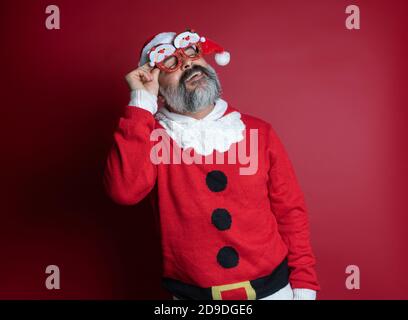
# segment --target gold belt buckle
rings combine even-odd
[[[221,292],[239,288],[244,288],[246,292],[248,299],[246,300],[256,300],[256,293],[254,289],[250,283],[250,281],[242,281],[244,282],[240,282],[228,284],[224,285],[214,286],[211,287],[213,300],[222,300],[221,293]]]

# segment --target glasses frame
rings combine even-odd
[[[172,54],[167,56],[160,62],[155,62],[155,66],[156,66],[161,70],[167,73],[171,73],[177,71],[180,67],[182,63],[182,58],[187,58],[192,60],[196,60],[202,57],[202,47],[200,42],[194,42],[196,43],[192,43],[187,46],[183,48],[174,48],[176,49]],[[171,68],[169,68],[164,65],[164,61],[173,56],[175,56],[177,60],[177,63],[175,67]],[[189,56],[185,53],[185,50],[192,46],[196,46],[198,51],[197,55],[193,57]],[[151,48],[150,52],[154,51],[158,46]]]

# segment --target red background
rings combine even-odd
[[[406,18],[408,6],[407,1],[343,1],[339,0],[287,1],[112,1],[38,1],[2,1],[0,5],[1,43],[1,153],[0,298],[102,299],[109,298],[150,299],[171,297],[160,285],[161,265],[160,248],[153,217],[146,202],[130,207],[115,205],[103,192],[101,181],[105,159],[111,143],[113,130],[129,95],[123,75],[136,67],[140,47],[149,35],[164,31],[181,31],[191,26],[204,36],[214,39],[231,52],[232,61],[228,67],[216,67],[212,56],[208,60],[218,71],[224,90],[224,98],[240,110],[263,118],[271,123],[281,137],[293,162],[309,208],[313,245],[318,261],[317,269],[322,289],[320,299],[408,299],[408,277],[406,273],[408,260],[407,169],[407,71],[408,43]],[[350,291],[345,288],[345,267],[351,264],[359,265],[361,273],[361,290]],[[356,3],[361,9],[361,31],[345,29],[345,7]],[[52,264],[59,265],[61,273],[61,291],[45,289],[45,267]],[[58,5],[61,11],[61,30],[45,29],[45,7],[50,4]]]

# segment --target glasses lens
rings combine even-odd
[[[187,46],[189,47],[184,48],[184,53],[189,57],[193,58],[199,56],[200,51],[198,46],[194,45]]]
[[[173,69],[177,67],[178,64],[178,60],[176,56],[172,56],[165,58],[165,59],[162,63],[165,67],[169,69]]]

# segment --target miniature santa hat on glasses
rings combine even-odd
[[[180,36],[189,38],[189,36],[197,38],[198,37],[201,44],[202,52],[204,55],[208,54],[215,53],[215,60],[218,65],[223,66],[227,65],[230,61],[230,53],[224,50],[220,45],[213,41],[207,38],[203,37],[199,37],[197,33],[192,29],[186,29],[188,30],[180,34],[176,34],[175,32],[163,32],[156,35],[150,37],[144,44],[141,50],[140,54],[140,58],[138,66],[142,66],[150,60],[148,54],[150,49],[161,44],[170,44],[174,45],[178,48],[178,41]],[[176,42],[175,44],[172,42]]]

